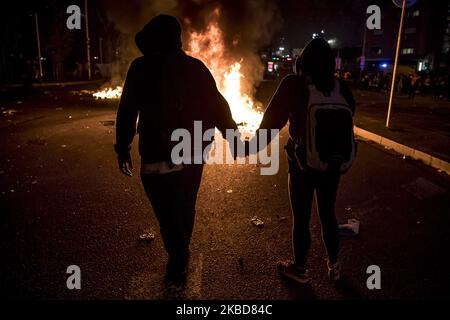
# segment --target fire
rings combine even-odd
[[[229,55],[225,45],[224,36],[222,31],[219,26],[219,11],[217,8],[212,15],[211,20],[206,29],[202,32],[190,32],[187,52],[187,54],[197,58],[204,62],[211,72],[215,80],[219,90],[225,98],[229,104],[233,118],[239,125],[241,133],[248,137],[253,135],[261,122],[263,114],[259,111],[260,103],[256,102],[247,94],[242,91],[242,79],[246,79],[241,70],[243,59],[237,60]],[[114,89],[109,88],[99,91],[93,94],[94,97],[102,99],[119,99],[122,93],[122,87],[119,86]]]
[[[106,88],[100,91],[93,93],[93,96],[98,99],[119,99],[122,93],[123,87],[119,86],[115,87],[117,88]]]
[[[219,90],[223,95],[229,104],[233,118],[240,126],[241,132],[247,135],[253,135],[259,126],[263,116],[262,112],[258,111],[259,103],[255,103],[251,97],[243,92],[242,87],[242,79],[246,77],[241,73],[241,64],[244,60],[237,61],[229,55],[225,47],[225,43],[223,33],[220,28],[218,20],[219,16],[219,10],[214,10],[209,26],[202,32],[190,32],[187,54],[197,58],[204,62],[211,72],[215,80]]]

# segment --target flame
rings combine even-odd
[[[242,134],[248,138],[254,135],[261,122],[263,116],[262,112],[258,111],[261,105],[259,102],[255,102],[249,95],[243,92],[242,87],[242,81],[245,77],[241,71],[243,59],[237,60],[229,55],[225,45],[224,36],[222,31],[219,26],[219,17],[220,13],[217,8],[211,16],[211,20],[206,29],[202,32],[190,32],[189,36],[188,49],[186,53],[201,60],[208,68],[211,72],[216,82],[218,89],[225,98],[229,104],[233,119],[239,124],[239,128]],[[122,93],[122,87],[119,86],[114,89],[109,88],[99,91],[93,94],[94,98],[107,99],[119,99]]]
[[[263,116],[262,112],[257,110],[260,104],[253,101],[253,99],[242,90],[242,81],[245,77],[241,72],[243,58],[238,61],[229,55],[225,47],[225,43],[223,33],[219,26],[219,17],[220,13],[217,8],[213,13],[210,21],[206,29],[202,32],[190,32],[189,38],[187,54],[197,58],[203,62],[211,72],[215,80],[219,90],[225,98],[229,104],[233,119],[239,124],[240,130],[243,134],[249,136],[253,135],[260,124]]]
[[[97,92],[93,93],[93,96],[98,99],[118,99],[120,98],[122,93],[123,87],[119,86],[115,87],[117,88],[106,88]]]

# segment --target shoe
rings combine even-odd
[[[331,280],[333,281],[337,281],[340,279],[341,275],[341,266],[339,262],[332,264],[329,262],[327,263],[328,269],[328,274]]]
[[[309,276],[306,268],[298,267],[295,265],[293,261],[288,260],[286,261],[281,261],[277,262],[277,269],[280,274],[288,278],[298,282],[302,284],[305,284],[309,282]]]

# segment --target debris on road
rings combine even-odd
[[[115,121],[113,120],[103,120],[105,121],[100,121],[100,125],[101,123],[102,125],[107,127],[109,126],[113,126],[115,125]]]
[[[63,145],[62,143],[61,148],[66,148],[68,146],[64,144]]]
[[[359,235],[359,233],[360,221],[352,218],[353,219],[348,219],[347,222],[346,222],[339,224],[339,231],[340,237],[345,239],[352,238],[353,238]]]
[[[239,259],[239,266],[242,270],[244,267],[244,260],[241,256]]]
[[[12,116],[19,111],[15,110],[16,109],[7,109],[3,111],[2,110],[2,114],[5,116]]]
[[[144,233],[139,236],[139,241],[142,242],[150,242],[154,240],[155,238],[155,234],[153,232],[149,231],[144,231]]]
[[[287,217],[279,215],[278,213],[276,216],[279,221],[283,221],[287,220]]]
[[[251,221],[255,226],[259,227],[263,227],[265,223],[261,219],[256,216],[254,216],[251,220]]]
[[[232,189],[228,189],[230,190],[226,190],[228,191],[226,192],[230,194],[234,192],[233,191]]]

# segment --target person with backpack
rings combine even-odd
[[[193,138],[195,126],[194,121],[201,121],[203,131],[216,127],[225,135],[225,129],[237,130],[237,126],[233,119],[227,102],[217,89],[215,81],[209,70],[201,61],[187,55],[182,51],[181,27],[177,19],[167,15],[159,15],[151,20],[135,37],[136,44],[143,54],[132,62],[127,75],[117,113],[115,150],[117,154],[120,172],[128,176],[132,176],[131,145],[136,132],[139,134],[139,151],[141,158],[141,179],[158,221],[163,242],[169,257],[166,269],[166,277],[168,281],[181,282],[186,281],[186,270],[190,253],[189,246],[194,225],[196,201],[202,175],[204,158],[200,164],[182,163],[173,164],[171,150],[177,142],[171,141],[171,136],[175,129],[186,129]],[[201,155],[211,141],[199,146],[192,142],[191,156]]]
[[[277,269],[283,275],[302,283],[308,282],[307,263],[307,256],[311,243],[309,224],[314,194],[316,194],[316,202],[321,223],[323,240],[328,254],[328,273],[331,279],[336,281],[340,278],[341,268],[338,258],[339,242],[339,233],[335,210],[335,202],[341,174],[349,170],[356,153],[356,145],[354,140],[352,119],[355,109],[355,101],[350,90],[344,82],[335,78],[335,58],[327,41],[322,38],[316,38],[307,44],[296,63],[296,75],[289,75],[283,79],[266,110],[259,129],[282,129],[289,120],[289,140],[285,147],[289,165],[288,185],[291,208],[293,215],[293,244],[294,260],[281,261],[277,263]],[[260,150],[271,141],[265,141],[259,146]],[[247,150],[247,155],[252,150]],[[252,144],[248,143],[247,148]]]

